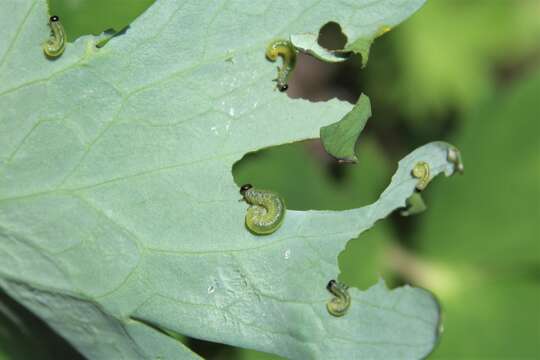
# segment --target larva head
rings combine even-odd
[[[51,23],[56,22],[60,21],[59,20],[59,17],[56,15],[54,15],[50,17],[50,21]]]
[[[240,193],[243,197],[245,193],[253,187],[251,184],[245,184],[241,186],[240,191]]]
[[[288,84],[283,84],[278,82],[278,86],[277,84],[278,89],[280,92],[284,92],[287,91],[288,87]]]
[[[333,289],[336,287],[337,283],[335,280],[330,280],[327,285],[326,287],[328,291],[332,292],[332,288]]]

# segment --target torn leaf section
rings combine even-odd
[[[410,216],[418,214],[426,210],[428,208],[427,207],[420,193],[416,192],[415,191],[406,201],[406,208],[399,213],[403,216]]]
[[[319,44],[319,34],[309,33],[304,33],[291,35],[290,38],[291,42],[297,50],[311,55],[320,60],[332,63],[341,62],[349,59],[352,54],[359,54],[361,58],[362,67],[366,67],[368,60],[371,46],[375,39],[390,31],[393,27],[386,25],[381,25],[374,33],[369,36],[362,36],[347,44],[343,49],[333,50],[329,50]],[[347,39],[347,34],[342,33]]]
[[[371,106],[369,98],[362,93],[357,103],[349,113],[344,116],[341,120],[331,125],[325,126],[320,129],[320,135],[322,143],[327,153],[334,157],[341,162],[357,162],[357,158],[355,154],[355,145],[358,138],[371,114]]]
[[[421,191],[425,189],[431,180],[430,173],[430,168],[428,164],[420,160],[411,171],[411,177],[419,179],[416,186],[416,190],[406,201],[406,207],[399,213],[403,216],[410,216],[418,214],[426,210],[427,207],[421,195]],[[458,172],[463,175],[464,167],[461,157],[460,151],[455,147],[448,144],[446,152],[447,156],[446,158],[448,162],[452,167],[452,173]]]
[[[111,39],[117,36],[125,34],[125,33],[129,27],[129,24],[119,31],[116,31],[112,28],[105,31],[100,35],[96,43],[96,48],[101,48],[105,46]]]
[[[331,63],[335,63],[344,61],[348,59],[350,54],[339,50],[329,50],[321,46],[318,42],[318,34],[308,33],[303,34],[291,35],[290,39],[292,43],[297,50],[308,54],[320,60]]]
[[[372,44],[375,38],[360,38],[345,47],[344,53],[350,54],[353,53],[360,54],[362,64],[362,68],[366,66],[369,56],[371,44]]]

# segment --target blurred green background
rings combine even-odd
[[[373,202],[388,183],[399,159],[416,147],[433,140],[448,140],[462,150],[466,175],[435,180],[424,193],[429,210],[415,217],[402,217],[396,213],[350,243],[339,257],[342,281],[364,290],[382,276],[391,287],[407,283],[427,288],[435,294],[441,303],[444,329],[440,343],[429,359],[540,359],[540,0],[428,0],[427,4],[409,20],[375,42],[367,68],[361,70],[358,57],[339,65],[326,64],[302,55],[291,80],[289,96],[319,101],[335,97],[354,102],[362,92],[371,98],[373,115],[357,145],[358,165],[338,164],[325,154],[318,140],[275,147],[248,155],[233,168],[237,184],[247,182],[282,193],[291,209],[345,209]],[[76,352],[44,324],[8,298],[0,293],[0,359],[39,359],[77,358]],[[108,29],[121,30],[154,1],[146,0],[50,0],[51,14],[60,15],[71,42],[83,34],[99,34]],[[277,359],[270,355],[177,336],[196,352],[208,359]],[[323,27],[320,42],[330,48],[342,45],[343,39],[337,25]]]

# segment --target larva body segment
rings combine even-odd
[[[277,230],[282,224],[286,210],[284,201],[280,196],[273,192],[265,190],[256,189],[248,184],[243,186],[240,191],[246,201],[250,206],[247,211],[245,219],[245,223],[249,230],[256,234],[270,234]]]
[[[418,182],[415,188],[419,191],[421,191],[425,189],[430,181],[431,180],[430,175],[430,169],[429,164],[423,161],[419,161],[414,167],[412,171],[412,176],[420,180]]]
[[[280,91],[285,92],[288,88],[288,79],[295,66],[296,62],[296,51],[294,47],[290,41],[286,40],[273,40],[268,46],[266,52],[266,56],[270,61],[275,62],[279,56],[283,61],[282,67],[278,67],[278,75],[275,80],[277,83],[277,87]]]
[[[51,16],[49,20],[49,25],[51,29],[51,36],[42,46],[45,55],[51,58],[55,58],[59,56],[64,52],[66,40],[66,34],[58,16]]]
[[[345,284],[331,279],[327,285],[327,290],[335,296],[326,303],[328,312],[332,315],[336,317],[340,317],[346,314],[351,304],[351,298],[348,292],[348,286]]]

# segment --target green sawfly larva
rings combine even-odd
[[[294,47],[290,41],[286,40],[273,40],[268,46],[266,52],[266,56],[270,61],[275,62],[279,56],[283,61],[282,67],[278,67],[278,75],[275,80],[277,83],[277,87],[282,93],[288,89],[288,79],[294,68],[296,63],[296,51]]]
[[[423,161],[420,161],[415,165],[411,172],[412,176],[420,180],[417,182],[416,188],[419,192],[420,191],[424,190],[427,186],[430,180],[430,169],[429,164]]]
[[[351,298],[348,292],[348,286],[345,284],[334,280],[330,280],[327,285],[327,290],[335,296],[328,301],[326,305],[328,312],[332,315],[336,317],[340,317],[346,314],[350,306],[351,302]]]
[[[286,209],[284,201],[280,196],[273,192],[265,190],[256,189],[250,184],[246,184],[241,187],[240,192],[246,202],[250,204],[245,219],[245,223],[248,229],[254,233],[260,235],[273,233],[275,231],[280,227],[283,221]]]
[[[49,18],[49,25],[51,29],[51,36],[42,46],[45,55],[51,58],[55,58],[59,56],[64,52],[66,40],[66,34],[58,16],[54,15]]]
[[[462,162],[460,151],[457,148],[453,147],[449,147],[448,150],[447,156],[447,160],[454,165],[454,169],[458,171],[459,173],[463,174],[464,172],[464,166]]]

